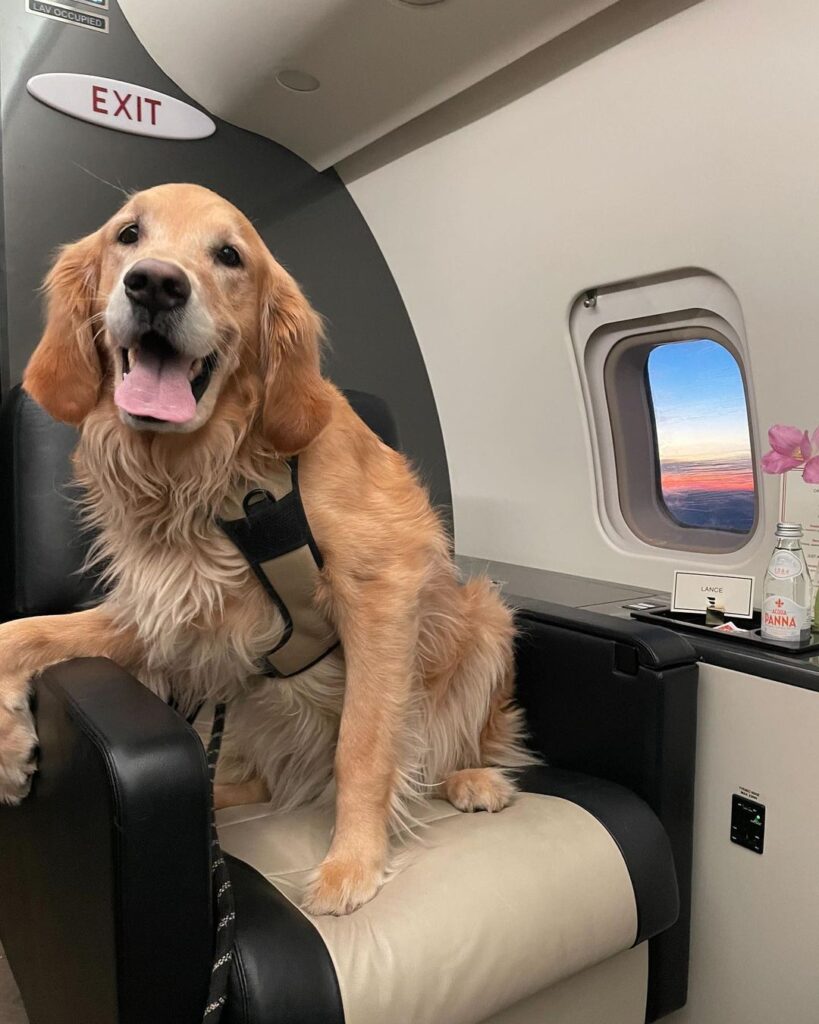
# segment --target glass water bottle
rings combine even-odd
[[[763,598],[761,635],[766,639],[791,642],[805,641],[810,638],[812,613],[811,603],[812,587],[809,571],[801,545],[802,528],[800,524],[778,523],[776,529],[777,541],[765,577]]]

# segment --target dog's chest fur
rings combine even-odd
[[[243,556],[216,524],[216,517],[239,474],[227,459],[203,459],[201,446],[194,446],[184,474],[170,475],[145,445],[133,444],[109,427],[100,438],[93,422],[85,428],[75,461],[77,478],[85,493],[85,515],[98,537],[91,556],[101,564],[109,593],[108,602],[121,626],[137,630],[141,662],[133,667],[148,685],[162,693],[170,686],[193,698],[233,696],[255,672],[259,658],[278,644],[285,626],[280,613],[256,580]]]
[[[277,645],[284,627],[282,616],[253,577],[244,559],[214,523],[204,523],[194,537],[174,543],[137,534],[132,537],[118,560],[123,567],[111,596],[119,619],[135,625],[146,654],[145,667],[150,674],[171,675],[174,687],[202,695],[229,695],[249,676],[254,675],[259,657]],[[122,546],[116,536],[107,543],[109,549]]]

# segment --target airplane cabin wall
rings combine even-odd
[[[620,550],[604,533],[598,512],[587,420],[568,328],[569,310],[577,294],[590,287],[695,266],[719,275],[735,292],[743,310],[750,357],[746,370],[760,420],[755,425],[757,457],[765,450],[765,430],[777,421],[814,427],[819,420],[819,343],[815,298],[819,259],[819,134],[813,128],[819,97],[819,6],[810,0],[707,0],[621,42],[463,127],[454,100],[451,130],[440,131],[416,149],[402,144],[401,131],[423,137],[424,121],[396,133],[386,157],[367,151],[340,164],[339,171],[371,227],[398,283],[425,358],[444,433],[453,491],[457,551],[467,554],[666,590],[674,567],[686,567],[686,556],[659,551],[640,556]],[[778,504],[779,479],[763,478],[764,498],[757,532],[731,570],[761,576],[769,556]],[[561,64],[560,39],[549,45],[556,65]]]

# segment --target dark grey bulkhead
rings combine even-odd
[[[109,9],[110,32],[105,34],[58,23],[27,13],[22,1],[0,8],[0,89],[2,96],[2,251],[0,257],[0,382],[4,390],[19,379],[41,328],[41,301],[37,291],[54,248],[99,227],[123,199],[117,188],[136,190],[167,181],[194,181],[224,194],[251,218],[277,258],[294,274],[328,322],[330,345],[325,364],[329,375],[341,386],[377,393],[389,402],[397,418],[403,446],[431,488],[434,500],[450,516],[451,500],[446,457],[436,407],[418,343],[394,279],[361,213],[334,170],[320,173],[280,145],[215,118],[218,130],[211,138],[195,141],[168,141],[117,132],[69,117],[43,105],[26,93],[26,82],[34,75],[56,71],[95,74],[144,86],[192,102],[151,60],[113,0]],[[219,75],[219,53],[213,55],[213,75]]]

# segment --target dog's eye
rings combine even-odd
[[[139,228],[137,224],[133,223],[128,225],[121,230],[117,238],[119,243],[125,245],[131,245],[136,243],[139,238]]]
[[[241,266],[242,262],[239,252],[233,246],[225,245],[216,251],[215,256],[217,260],[226,266],[231,267],[236,267]]]

